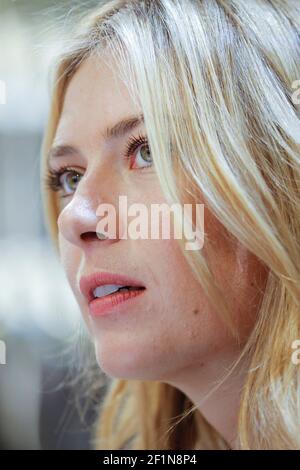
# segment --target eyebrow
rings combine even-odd
[[[139,114],[141,115],[132,116],[128,118],[122,120],[117,123],[113,126],[108,128],[101,134],[102,138],[106,141],[111,140],[114,138],[118,138],[123,136],[141,124],[144,123],[144,118],[143,114]]]
[[[103,140],[107,142],[117,138],[121,138],[122,137],[133,130],[144,122],[144,118],[143,113],[139,115],[131,116],[127,118],[121,120],[112,126],[105,129],[105,131],[100,134]],[[50,148],[48,155],[48,159],[60,157],[79,153],[77,149],[70,145],[57,145]]]
[[[77,154],[79,153],[76,148],[69,145],[57,145],[52,147],[51,147],[48,153],[48,160],[53,158],[62,157],[68,155]]]

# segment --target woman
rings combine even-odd
[[[51,112],[43,149],[44,201],[52,237],[56,241],[66,274],[94,343],[97,362],[109,379],[109,388],[100,408],[94,436],[96,449],[300,449],[299,369],[292,359],[292,343],[299,338],[300,270],[300,130],[297,82],[300,78],[300,11],[297,2],[276,0],[115,0],[106,2],[88,14],[57,67]],[[185,236],[154,239],[123,237],[125,216],[119,207],[119,196],[125,197],[129,206],[139,203],[149,210],[155,204],[204,204],[204,243],[200,250],[186,250]],[[104,234],[98,225],[102,204],[115,208],[117,217],[116,236]],[[192,227],[199,226],[193,215]]]

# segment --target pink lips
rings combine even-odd
[[[129,277],[110,273],[101,272],[82,277],[79,284],[81,293],[86,297],[89,305],[89,313],[93,316],[101,316],[110,313],[115,307],[125,303],[125,301],[129,301],[142,294],[145,290],[145,288],[141,282]],[[138,290],[116,292],[105,296],[101,298],[95,298],[93,294],[94,289],[106,284],[113,284],[141,288]]]

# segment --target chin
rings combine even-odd
[[[159,370],[156,366],[158,362],[154,357],[151,364],[151,358],[147,357],[138,350],[130,351],[127,347],[127,352],[115,349],[104,350],[103,343],[95,342],[95,353],[97,362],[101,371],[108,376],[114,378],[133,380],[162,380],[164,375],[162,370]]]

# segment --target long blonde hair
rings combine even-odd
[[[242,353],[252,357],[240,405],[238,433],[241,449],[300,449],[299,369],[291,361],[291,343],[300,336],[300,132],[299,108],[293,99],[293,85],[300,77],[300,8],[294,0],[113,0],[101,4],[84,18],[79,31],[57,66],[50,117],[44,141],[42,173],[44,177],[48,152],[53,140],[62,108],[65,91],[76,70],[87,57],[114,58],[120,75],[126,82],[134,100],[138,100],[144,116],[148,139],[161,186],[168,202],[180,202],[189,192],[196,200],[198,191],[202,194],[207,206],[233,237],[258,258],[269,270],[267,283],[255,326]],[[167,449],[226,448],[224,441],[200,414],[184,394],[170,385],[161,382],[112,379],[99,411],[99,418],[95,424],[94,444],[97,449]],[[202,251],[183,251],[208,297],[234,333],[234,327],[229,310]],[[57,209],[55,195],[44,188],[44,203],[52,238],[57,241]],[[183,175],[187,184],[183,189],[179,182]]]

